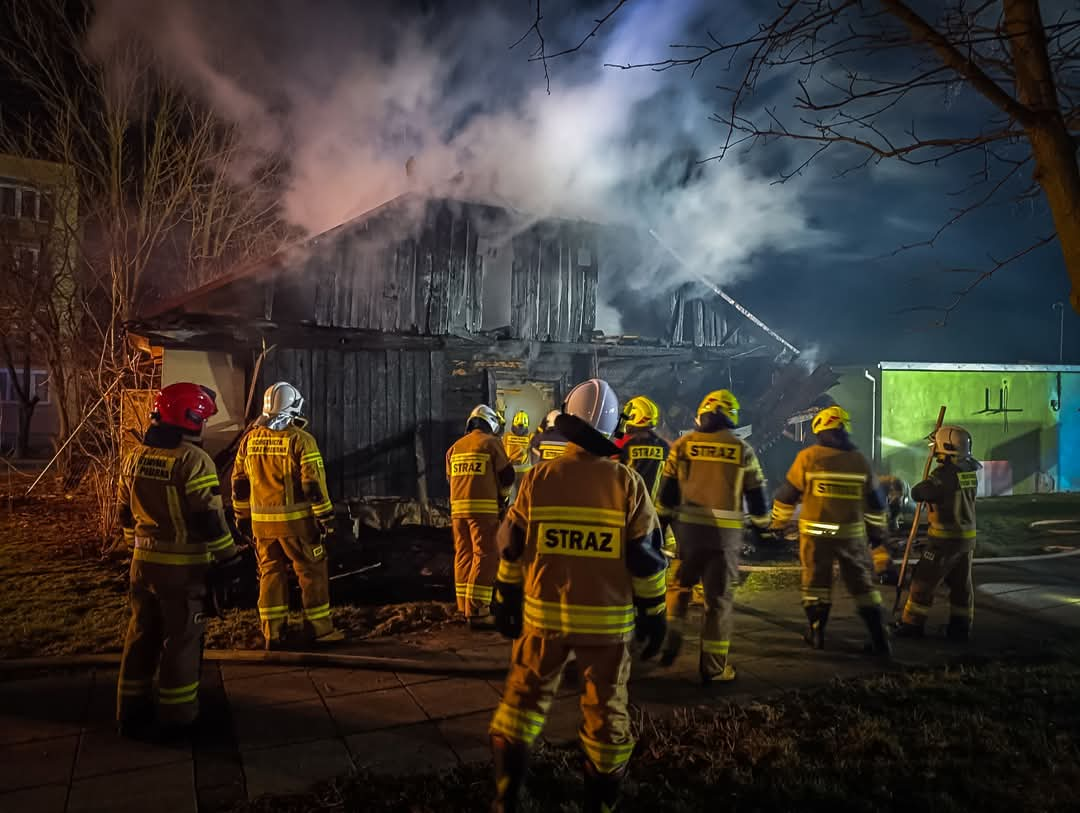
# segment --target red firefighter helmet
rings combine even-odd
[[[216,393],[207,387],[187,382],[182,382],[166,386],[156,395],[154,403],[154,412],[161,423],[177,427],[192,432],[200,432],[206,420],[217,413]]]

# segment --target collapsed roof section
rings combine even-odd
[[[445,198],[426,198],[409,192],[350,221],[157,306],[142,315],[141,326],[171,337],[220,331],[239,339],[290,329],[317,329],[385,343],[393,336],[485,343],[538,342],[588,346],[654,348],[658,353],[679,348],[712,358],[793,358],[799,351],[708,279],[690,269],[677,253],[650,233],[578,220],[533,217],[507,207]],[[609,294],[618,281],[640,272],[645,254],[662,255],[664,264],[648,270],[660,279],[692,279],[671,292],[636,293],[635,310],[648,316],[637,321],[645,328],[630,335],[604,336],[596,327],[598,288]]]

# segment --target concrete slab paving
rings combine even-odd
[[[489,726],[492,716],[492,712],[479,712],[462,716],[439,720],[436,725],[443,738],[454,752],[460,763],[481,762],[490,758]]]
[[[348,737],[346,741],[357,767],[377,773],[408,774],[436,771],[452,768],[458,766],[458,758],[434,722],[427,722],[385,730],[369,732]]]
[[[493,709],[498,705],[500,694],[486,680],[463,678],[455,678],[444,681],[418,684],[409,687],[409,691],[431,720]]]
[[[0,747],[0,792],[16,790],[51,784],[66,783],[70,781],[79,743],[79,736],[68,736],[56,738],[37,740]]]
[[[366,692],[389,688],[398,688],[402,685],[395,672],[351,669],[323,668],[310,670],[309,675],[316,688],[322,696],[327,697]]]
[[[65,813],[69,789],[67,784],[63,783],[4,793],[0,793],[0,810],[10,813]]]
[[[353,767],[349,754],[342,740],[335,738],[244,752],[243,761],[248,798],[253,799],[265,794],[294,793],[304,790],[318,782],[349,773]]]
[[[333,737],[337,734],[335,724],[321,698],[290,703],[252,706],[243,705],[232,708],[233,725],[237,743],[241,751]]]
[[[230,703],[234,708],[238,706],[255,706],[267,704],[281,704],[304,700],[317,700],[319,695],[306,670],[274,673],[259,677],[252,677],[237,679],[224,674],[224,685]]]
[[[72,784],[66,813],[146,813],[149,809],[159,813],[197,813],[192,763],[188,761],[179,763],[143,768],[120,774],[103,775],[77,781]]]
[[[81,739],[74,774],[76,779],[106,774],[116,773],[158,765],[191,761],[191,748],[188,744],[167,745],[137,741],[119,736],[113,728],[105,729],[92,729],[85,732]]]
[[[224,680],[235,680],[253,677],[264,678],[272,675],[290,672],[303,672],[305,668],[290,664],[256,663],[246,664],[226,662],[219,665]]]
[[[48,676],[40,678],[0,682],[0,745],[79,734],[86,712],[92,677],[88,672],[84,674]]]
[[[428,719],[426,714],[406,688],[398,688],[326,698],[325,702],[339,733],[343,736],[424,721]]]

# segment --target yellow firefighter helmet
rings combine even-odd
[[[738,399],[728,390],[718,390],[710,393],[704,398],[698,408],[696,415],[698,422],[705,414],[718,413],[724,416],[734,425],[738,425],[738,420],[740,405]]]
[[[651,428],[658,425],[660,414],[658,405],[647,396],[635,396],[628,401],[624,409],[626,417],[626,426],[637,428]]]
[[[849,413],[837,404],[821,410],[813,419],[811,426],[814,435],[824,431],[841,429],[849,433],[852,425]]]
[[[522,410],[518,410],[514,415],[512,419],[512,427],[528,430],[529,426],[529,417],[528,413]]]

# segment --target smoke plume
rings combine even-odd
[[[803,250],[827,238],[813,226],[806,203],[813,173],[780,186],[747,156],[701,164],[719,148],[724,131],[707,121],[715,81],[678,72],[623,71],[602,66],[658,56],[673,42],[692,38],[705,2],[635,2],[581,51],[550,62],[550,94],[541,62],[528,60],[536,37],[509,48],[532,24],[535,5],[527,2],[291,2],[287,0],[100,0],[88,37],[89,52],[103,56],[135,39],[149,46],[163,67],[224,119],[240,126],[253,155],[284,155],[289,169],[280,200],[287,221],[314,235],[410,189],[508,205],[534,216],[576,217],[654,230],[687,260],[687,279],[701,272],[723,285],[755,271],[769,253]],[[550,51],[578,42],[595,15],[573,3],[548,2],[542,29]],[[657,280],[643,267],[626,287],[669,285],[678,279]]]

